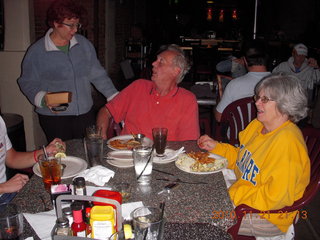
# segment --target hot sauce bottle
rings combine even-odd
[[[73,222],[71,226],[72,234],[73,236],[86,237],[86,225],[84,221],[83,220],[82,211],[81,207],[77,206],[72,209],[73,215]]]

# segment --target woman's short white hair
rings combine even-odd
[[[257,95],[263,90],[265,95],[276,102],[276,105],[280,113],[287,115],[290,120],[296,123],[307,116],[308,109],[307,104],[307,99],[306,92],[300,83],[300,80],[295,76],[283,73],[276,74],[272,74],[265,77],[256,85],[255,90],[255,94]]]
[[[170,45],[165,45],[160,47],[160,52],[167,51],[172,51],[177,53],[173,60],[173,64],[181,69],[181,71],[179,76],[177,79],[177,83],[180,83],[183,79],[190,69],[190,64],[189,60],[186,56],[184,52],[178,45],[174,44],[168,44]]]

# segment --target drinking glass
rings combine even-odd
[[[158,240],[163,238],[164,223],[164,219],[162,210],[159,208],[147,206],[146,206],[135,209],[132,213],[133,225],[135,233],[135,240]]]
[[[153,128],[152,131],[153,136],[154,144],[156,151],[156,155],[159,157],[163,157],[165,152],[166,142],[167,144],[167,139],[168,129],[166,128]]]
[[[138,184],[145,185],[149,184],[151,182],[152,166],[152,152],[153,148],[148,146],[140,146],[133,148],[133,156],[134,166]]]
[[[23,239],[23,218],[22,213],[19,212],[17,205],[16,205],[12,203],[7,203],[3,204],[0,204],[0,239]]]
[[[51,185],[53,185],[61,183],[61,172],[62,174],[61,158],[59,157],[55,157],[53,153],[47,153],[47,157],[43,154],[39,155],[38,157],[38,161],[40,168],[41,173],[44,184],[46,190],[50,192],[51,190]]]
[[[102,160],[103,156],[103,139],[101,135],[101,128],[98,127],[94,125],[89,127],[86,130],[86,136],[84,139],[84,145],[86,156],[88,162],[90,167],[96,166],[97,165],[101,165]]]

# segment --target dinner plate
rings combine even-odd
[[[63,176],[62,174],[61,179],[65,179],[73,177],[77,175],[83,171],[87,168],[87,162],[84,160],[80,158],[71,156],[68,156],[64,158],[61,158],[61,163],[66,165],[66,166],[63,171]],[[37,176],[42,177],[41,171],[40,170],[39,163],[33,166],[33,171]]]
[[[113,166],[120,168],[129,168],[134,166],[133,160],[131,161],[127,161],[111,160],[107,160],[107,164],[108,163]]]
[[[115,150],[117,151],[112,151],[107,154],[108,159],[109,158],[113,158],[108,160],[115,160],[126,161],[124,160],[128,161],[133,160],[132,153],[132,151],[128,150]]]
[[[110,145],[110,142],[114,140],[128,140],[133,139],[133,136],[131,135],[119,135],[121,136],[117,136],[112,138],[107,141],[107,144],[110,149],[115,150],[128,151],[128,149],[119,149],[115,148]],[[145,137],[143,140],[142,145],[148,146],[152,146],[153,142],[150,138]]]
[[[178,156],[176,154],[172,154],[176,151],[175,150],[169,149],[165,149],[165,155],[168,155],[163,157],[157,157],[155,154],[157,153],[154,153],[153,159],[153,163],[160,164],[166,164],[172,162],[176,160]]]
[[[218,155],[211,153],[210,153],[209,157],[212,157],[216,159],[215,164],[219,165],[216,170],[212,171],[202,172],[191,171],[190,167],[193,162],[193,161],[182,158],[181,159],[182,154],[180,155],[179,155],[178,159],[175,163],[176,166],[182,171],[194,174],[199,174],[201,175],[206,174],[210,174],[215,173],[221,171],[226,168],[228,163],[227,159],[219,155]]]

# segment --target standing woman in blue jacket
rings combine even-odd
[[[86,10],[75,0],[55,0],[49,8],[47,14],[47,20],[50,28],[42,38],[29,47],[22,64],[22,72],[21,76],[18,80],[21,90],[35,107],[35,111],[38,113],[40,124],[46,135],[48,142],[52,141],[56,137],[66,140],[76,138],[81,138],[84,136],[86,127],[95,123],[95,113],[93,109],[93,101],[91,93],[91,84],[109,100],[117,94],[117,91],[109,77],[97,58],[95,50],[90,41],[83,36],[77,33],[85,21]],[[50,92],[60,92],[63,91],[68,91],[72,93],[72,99],[67,108],[63,111],[57,111],[56,106],[47,104],[45,98],[46,94]]]

